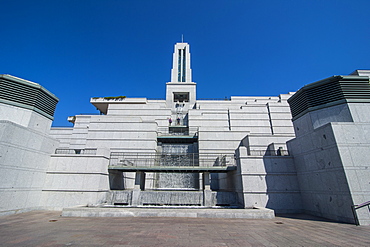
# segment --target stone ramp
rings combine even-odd
[[[74,207],[72,208],[64,208],[62,212],[62,217],[179,217],[202,218],[233,218],[256,219],[271,219],[275,217],[274,210],[264,208],[242,209],[235,209],[191,208],[183,209],[185,208],[134,208],[112,207]]]

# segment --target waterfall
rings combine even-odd
[[[156,188],[159,189],[184,190],[190,189],[195,190],[199,189],[199,173],[156,173]],[[193,164],[192,154],[194,153],[195,149],[193,144],[162,144],[162,151],[163,159],[161,159],[161,166],[192,166]]]

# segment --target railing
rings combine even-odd
[[[190,127],[188,128],[184,126],[170,126],[168,127],[162,127],[158,128],[158,136],[197,136],[198,132],[198,128],[196,127]]]
[[[97,151],[97,149],[96,148],[84,149],[67,149],[59,148],[55,150],[55,154],[79,154],[92,155],[96,155]]]
[[[367,202],[357,205],[352,205],[351,208],[354,216],[355,224],[358,225],[359,225],[359,222],[356,210],[358,210],[359,209],[367,206],[367,207],[369,211],[370,214],[370,201],[367,201]]]
[[[289,154],[288,150],[279,149],[277,150],[250,150],[248,151],[248,155],[253,156],[289,156]]]
[[[171,153],[167,154],[149,153],[130,153],[112,152],[110,158],[110,166],[120,166],[143,167],[183,167],[200,167],[202,168],[235,166],[235,162],[234,155],[208,154],[189,153],[181,154],[175,154]]]

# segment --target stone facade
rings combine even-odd
[[[340,221],[354,223],[351,207],[369,200],[369,175],[367,151],[370,145],[367,134],[370,128],[369,105],[369,72],[357,71],[349,76],[336,76],[305,86],[296,93],[281,94],[273,97],[234,97],[217,100],[198,100],[190,66],[190,46],[186,43],[177,43],[174,49],[171,81],[166,84],[166,98],[162,100],[120,97],[91,98],[90,102],[100,111],[101,115],[77,115],[67,119],[75,125],[67,128],[50,128],[53,109],[23,103],[16,97],[4,99],[0,98],[0,124],[1,148],[0,163],[2,187],[0,194],[10,202],[1,202],[0,214],[39,208],[59,209],[79,205],[113,204],[138,206],[143,205],[168,205],[227,206],[247,208],[262,207],[272,209],[277,213],[308,213]],[[41,95],[55,106],[57,98],[37,84],[9,76],[2,76],[3,85],[18,83],[39,89]],[[362,209],[357,211],[360,224],[369,224],[369,213]],[[362,92],[355,95],[350,92],[355,87]]]
[[[294,162],[297,172],[298,180],[302,198],[302,205],[305,212],[334,220],[354,223],[351,205],[358,205],[370,200],[370,185],[369,154],[370,140],[367,134],[370,129],[370,103],[369,98],[370,92],[369,71],[356,71],[356,76],[339,76],[314,83],[302,88],[296,95],[289,100],[292,105],[296,104],[296,99],[306,94],[312,97],[311,102],[311,106],[316,100],[321,103],[316,103],[313,110],[308,107],[302,109],[304,114],[299,114],[295,117],[293,122],[296,138],[288,142],[289,151],[294,158]],[[325,85],[335,86],[344,84],[346,88],[340,91],[341,97],[337,97],[329,102],[322,102],[320,98],[325,97],[322,93],[315,95],[316,89]],[[361,224],[370,224],[370,215],[365,206],[357,212]]]
[[[273,209],[283,212],[300,212],[300,200],[294,171],[287,171],[287,167],[292,167],[292,158],[288,156],[285,142],[295,137],[289,107],[287,100],[292,94],[282,94],[276,97],[234,97],[218,100],[196,100],[196,83],[192,82],[190,63],[189,45],[185,43],[175,44],[173,69],[171,71],[171,82],[166,83],[166,100],[152,100],[144,98],[109,97],[103,98],[92,98],[91,103],[104,115],[78,115],[70,119],[74,124],[74,128],[51,128],[51,135],[60,141],[60,149],[77,150],[104,149],[111,153],[118,153],[134,155],[138,153],[150,155],[165,153],[169,145],[187,145],[193,155],[216,159],[219,155],[233,157],[233,163],[242,170],[224,173],[211,172],[210,188],[218,193],[219,201],[224,201],[225,192],[236,193],[239,199],[231,204],[248,208],[255,207],[265,207],[272,194],[282,195],[296,201],[291,208],[283,206],[288,203],[284,200],[269,202]],[[257,168],[265,163],[278,163],[273,174],[268,171],[268,180],[278,183],[281,179],[287,186],[282,189],[268,189],[264,186],[249,187],[257,176],[263,177],[263,182],[266,176],[266,170],[251,171],[246,160],[258,160]],[[135,190],[135,173],[115,171],[111,168],[110,173],[111,189]],[[157,172],[145,172],[144,187],[148,190],[157,189],[158,180],[161,175]],[[66,187],[53,188],[54,193],[86,193],[84,184],[71,189]],[[48,180],[58,180],[65,179],[65,186],[71,186],[67,182],[71,174],[65,174],[60,168],[48,176]],[[203,189],[203,176],[196,174],[193,189]],[[51,157],[53,165],[55,159],[62,160],[63,153]],[[94,164],[93,157],[86,157],[82,162]],[[166,176],[170,180],[180,179],[178,175]],[[75,198],[71,196],[71,202],[64,202],[68,205],[75,203]],[[278,155],[279,150],[286,152],[285,157]],[[235,153],[239,148],[248,151]],[[101,174],[107,175],[107,171],[100,170]],[[268,149],[268,158],[264,158],[266,153]]]
[[[0,75],[0,185],[0,215],[26,211],[35,209],[39,209],[47,170],[51,159],[50,156],[58,146],[58,141],[50,136],[49,132],[52,121],[52,116],[58,99],[52,94],[38,84],[8,75]],[[49,103],[50,108],[40,107],[34,99],[23,99],[19,97],[24,93],[30,93],[34,97]]]

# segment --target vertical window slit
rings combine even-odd
[[[181,82],[181,58],[182,54],[181,53],[181,49],[179,49],[178,52],[178,82]]]
[[[183,51],[183,59],[182,70],[183,68],[182,73],[182,82],[185,82],[186,80],[186,57],[185,53],[186,55],[185,50],[187,48],[184,48]]]

